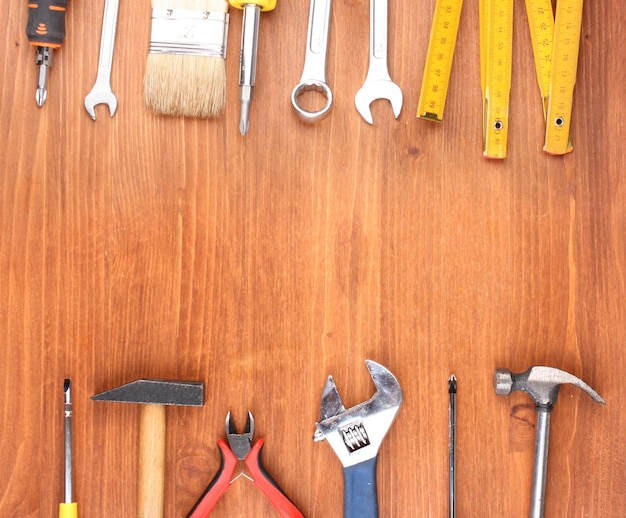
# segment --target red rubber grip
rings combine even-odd
[[[213,510],[224,493],[229,489],[233,474],[238,461],[224,440],[219,440],[217,444],[220,449],[221,455],[221,465],[219,470],[203,494],[186,517],[188,518],[207,518]]]
[[[255,484],[264,494],[273,506],[283,518],[304,518],[304,516],[263,468],[261,460],[261,450],[264,444],[263,439],[259,439],[253,446],[250,452],[246,458],[245,463],[251,474]]]

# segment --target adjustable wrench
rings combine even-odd
[[[85,98],[84,105],[86,110],[93,120],[96,120],[95,106],[99,104],[104,104],[108,105],[111,117],[114,115],[117,108],[117,99],[112,91],[110,81],[118,14],[119,0],[106,0],[104,11],[97,76],[95,83],[92,89]]]
[[[370,0],[370,46],[369,69],[364,84],[355,96],[355,103],[357,110],[366,122],[373,125],[373,120],[369,105],[376,99],[386,99],[390,101],[395,118],[399,117],[403,102],[403,95],[400,87],[391,80],[388,70],[387,58],[388,36],[388,0]]]
[[[365,360],[377,391],[370,399],[346,410],[331,375],[327,378],[323,391],[321,405],[321,421],[316,424],[315,441],[327,440],[339,458],[343,466],[344,480],[344,518],[378,518],[378,507],[376,483],[376,469],[379,447],[393,422],[402,402],[402,392],[397,380],[389,370],[374,361]]]

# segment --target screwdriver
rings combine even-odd
[[[67,378],[64,381],[64,411],[65,425],[64,436],[65,476],[65,502],[59,505],[59,518],[77,518],[77,503],[72,502],[72,413],[71,390],[71,380]]]
[[[29,10],[26,31],[30,44],[36,46],[36,55],[35,62],[39,67],[38,87],[36,93],[36,99],[38,106],[42,107],[47,98],[47,80],[48,70],[52,65],[53,50],[60,47],[65,36],[65,17],[68,0],[29,0],[28,6]]]
[[[239,128],[241,135],[245,135],[249,127],[249,114],[253,88],[255,83],[257,55],[258,36],[260,12],[273,10],[276,5],[276,0],[229,0],[230,5],[243,11],[241,44],[240,59],[240,74],[239,79],[240,93],[239,98],[241,107]]]
[[[453,373],[448,380],[449,404],[449,518],[455,518],[456,514],[456,408],[457,378]]]

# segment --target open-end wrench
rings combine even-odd
[[[318,122],[327,116],[331,109],[333,100],[332,92],[326,81],[326,64],[331,5],[331,0],[310,0],[310,11],[308,25],[307,44],[304,68],[300,81],[292,92],[291,98],[292,104],[298,115],[304,121],[310,123]],[[312,90],[319,91],[326,97],[326,104],[319,110],[311,111],[301,106],[299,101],[302,93]]]
[[[110,81],[115,41],[119,4],[119,0],[106,0],[104,10],[98,67],[96,80],[92,89],[85,98],[84,105],[86,110],[93,120],[96,120],[95,106],[99,104],[104,104],[108,105],[111,117],[115,114],[117,107],[117,99],[112,91]]]
[[[323,390],[321,406],[321,421],[316,424],[317,429],[314,436],[315,441],[327,440],[339,458],[343,466],[344,480],[344,518],[378,518],[378,504],[376,482],[376,469],[379,447],[392,424],[402,402],[402,392],[397,380],[389,370],[374,361],[365,360],[377,391],[370,399],[347,410],[344,406],[333,379],[329,375]]]
[[[403,95],[399,86],[392,81],[388,71],[387,57],[388,43],[388,0],[370,0],[370,46],[369,67],[365,81],[355,96],[356,109],[366,122],[373,125],[373,120],[369,105],[376,99],[386,99],[390,101],[395,118],[399,117],[403,102]]]

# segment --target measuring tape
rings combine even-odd
[[[481,84],[483,95],[483,156],[489,158],[502,159],[506,157],[507,151],[509,97],[511,84],[512,60],[513,13],[513,0],[480,0],[479,4],[480,14]]]
[[[434,13],[428,47],[417,112],[417,117],[438,122],[442,121],[458,31],[463,0],[437,0]]]
[[[572,151],[570,136],[571,120],[574,88],[576,80],[579,48],[582,20],[583,0],[558,0],[556,7],[554,30],[552,67],[549,87],[544,148],[547,153],[561,155]]]

